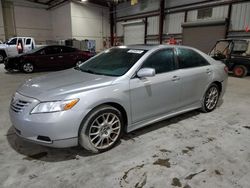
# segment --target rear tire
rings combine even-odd
[[[235,77],[245,77],[246,76],[248,71],[247,72],[247,68],[243,65],[236,65],[233,69],[233,73]]]
[[[22,64],[22,71],[26,73],[30,73],[34,72],[34,65],[33,64],[29,62],[26,62]]]
[[[117,109],[111,106],[107,105],[103,105],[99,107],[98,107],[90,112],[86,117],[82,123],[79,130],[79,142],[81,146],[93,153],[98,153],[103,152],[109,150],[115,146],[119,141],[122,134],[123,129],[124,125],[123,118],[121,112]]]
[[[218,85],[217,86],[214,82],[213,84],[211,84],[205,93],[202,101],[202,109],[201,107],[202,112],[206,112],[205,113],[213,111],[216,107],[219,99],[220,93]]]

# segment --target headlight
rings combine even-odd
[[[80,100],[78,99],[75,99],[71,100],[58,101],[50,102],[43,102],[37,105],[31,112],[31,114],[42,113],[47,113],[63,111],[71,109],[72,107],[76,105],[76,103]]]

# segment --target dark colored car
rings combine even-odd
[[[249,40],[239,39],[224,39],[217,41],[217,42],[211,52],[210,51],[210,56],[217,60],[221,60],[223,62],[227,65],[229,71],[233,72],[234,76],[239,77],[245,77],[249,72],[250,74],[250,42]]]
[[[36,70],[50,70],[65,69],[70,68],[82,63],[83,62],[92,57],[95,55],[93,52],[83,51],[70,47],[66,46],[54,45],[50,45],[52,46],[46,46],[38,48],[35,49],[24,54],[6,58],[5,63],[4,61],[6,71],[16,70],[19,70],[28,73],[34,72]]]

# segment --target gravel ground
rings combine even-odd
[[[8,107],[11,96],[19,84],[29,77],[46,74],[45,72],[32,74],[14,73],[9,74],[5,72],[2,65],[0,65],[0,162],[0,187],[26,188],[33,187],[37,188],[52,187],[106,188],[117,187],[127,188],[131,187],[140,188],[172,188],[176,187],[189,188],[249,188],[250,184],[250,84],[250,77],[242,79],[229,77],[228,88],[223,102],[215,111],[206,114],[194,111],[152,125],[125,135],[117,147],[105,153],[92,155],[79,147],[64,149],[47,148],[20,140],[14,133],[8,115]]]

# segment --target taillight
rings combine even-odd
[[[224,68],[225,73],[228,74],[228,67],[226,65]]]

